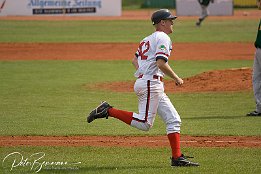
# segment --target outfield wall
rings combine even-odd
[[[82,16],[120,16],[122,9],[122,0],[0,0],[0,16],[16,16],[49,15],[55,15],[55,16],[59,15]]]
[[[198,4],[198,0],[176,0],[176,12],[178,16],[199,16],[201,13],[201,8],[199,2]],[[232,16],[233,14],[233,0],[214,0],[214,3],[210,3],[208,7],[209,13],[209,15],[214,16]]]

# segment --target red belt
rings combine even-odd
[[[162,82],[163,81],[163,77],[156,75],[151,76],[154,78],[152,79],[156,79],[161,81]],[[141,76],[140,74],[138,78],[142,78],[143,76],[143,74],[141,74]]]

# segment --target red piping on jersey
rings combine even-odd
[[[156,52],[156,55],[161,54],[165,55],[165,56],[169,57],[169,55],[167,54],[162,52],[158,52],[157,54]]]

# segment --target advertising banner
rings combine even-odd
[[[120,16],[122,11],[121,6],[122,0],[0,0],[0,16],[20,16],[43,15],[60,15],[81,16]]]

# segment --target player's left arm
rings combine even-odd
[[[175,73],[166,61],[165,59],[157,59],[157,65],[162,72],[174,80],[175,80],[175,81],[177,85],[181,85],[183,84],[183,80]]]

